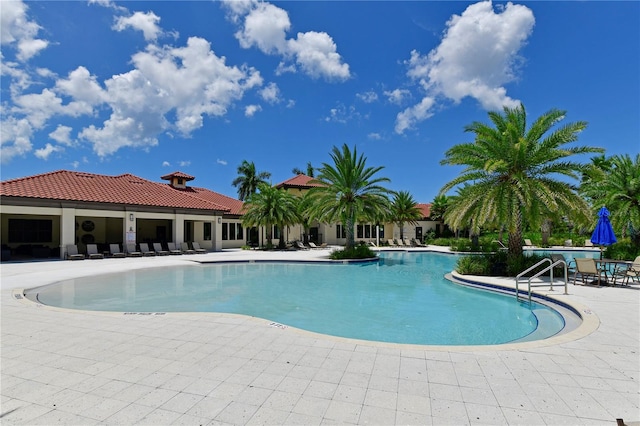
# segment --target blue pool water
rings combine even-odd
[[[235,263],[150,269],[68,280],[28,291],[27,296],[44,304],[73,309],[132,312],[223,312],[249,315],[310,331],[343,337],[386,342],[437,345],[480,345],[505,343],[525,338],[533,333],[540,339],[558,333],[564,326],[563,316],[545,306],[518,302],[514,297],[461,286],[445,280],[443,275],[453,270],[458,256],[430,253],[382,252],[380,262],[363,264]],[[538,318],[544,318],[544,327],[538,329]]]

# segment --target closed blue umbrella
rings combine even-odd
[[[603,246],[607,246],[617,242],[616,236],[615,235],[611,224],[609,218],[610,213],[607,208],[603,206],[598,213],[599,218],[595,228],[591,237],[591,242],[598,245]]]

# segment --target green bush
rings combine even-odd
[[[334,260],[355,259],[363,259],[376,257],[375,253],[371,249],[365,245],[358,245],[350,249],[335,250],[330,254],[330,258]]]
[[[456,265],[456,271],[461,274],[468,275],[479,275],[486,276],[490,275],[490,262],[488,257],[483,255],[467,255],[469,256],[464,256],[459,259]]]
[[[503,251],[498,252],[464,256],[459,259],[455,268],[458,273],[471,275],[494,276],[506,276],[513,277],[544,259],[546,256],[532,254],[532,255],[516,257],[510,257]],[[533,270],[528,276],[535,274],[539,270]]]
[[[435,238],[431,243],[432,245],[441,246],[448,246],[450,247],[452,243],[455,239],[451,238]]]
[[[625,239],[618,242],[610,246],[606,247],[603,253],[603,257],[608,259],[625,260],[629,260],[633,261],[638,256],[640,256],[640,247],[633,245],[629,239]]]

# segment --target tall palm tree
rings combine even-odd
[[[435,196],[430,208],[430,220],[435,221],[442,221],[447,208],[448,202],[449,201],[447,196],[443,194],[439,194]]]
[[[635,161],[627,154],[610,157],[606,163],[605,173],[598,177],[592,175],[592,179],[585,181],[581,188],[582,193],[591,198],[595,208],[599,208],[605,204],[611,213],[610,219],[615,229],[621,231],[623,235],[629,234],[636,245],[640,246],[640,154],[636,154]]]
[[[340,150],[334,146],[331,155],[334,165],[325,163],[318,169],[319,175],[312,181],[321,185],[310,189],[308,195],[311,201],[307,213],[310,217],[326,223],[332,223],[339,221],[344,225],[347,239],[346,250],[355,246],[354,229],[356,220],[374,220],[387,214],[389,202],[387,197],[391,192],[380,184],[390,181],[385,177],[375,177],[384,167],[366,167],[366,159],[362,154],[358,157],[356,147],[352,152],[345,143]]]
[[[249,197],[250,195],[255,193],[260,183],[267,183],[267,179],[270,179],[271,175],[269,172],[256,172],[255,163],[244,160],[237,169],[238,177],[232,181],[232,185],[238,188],[238,194],[239,200],[243,201]]]
[[[588,205],[577,193],[574,186],[566,181],[566,177],[579,180],[587,165],[566,159],[575,155],[589,153],[602,153],[604,149],[584,146],[570,147],[565,145],[576,141],[580,132],[587,126],[586,122],[569,123],[551,132],[553,126],[565,118],[565,111],[553,109],[540,116],[528,127],[526,111],[524,105],[513,108],[505,107],[503,113],[490,112],[489,117],[494,127],[480,122],[475,122],[465,127],[465,131],[475,134],[475,142],[455,145],[446,152],[446,157],[440,164],[461,165],[466,166],[461,175],[443,186],[440,192],[443,193],[459,185],[464,185],[459,195],[464,199],[449,206],[444,220],[455,229],[471,226],[474,231],[487,224],[504,225],[509,234],[508,243],[509,256],[522,255],[523,220],[533,227],[539,227],[544,218],[561,212],[575,219],[587,220]]]
[[[265,183],[258,183],[258,191],[250,195],[245,206],[245,213],[242,220],[243,227],[264,226],[267,230],[267,238],[269,248],[272,244],[272,228],[274,224],[279,228],[281,235],[279,241],[279,248],[285,248],[284,228],[299,222],[298,212],[297,208],[298,198],[283,189],[276,188]]]
[[[398,224],[400,231],[400,238],[404,240],[403,228],[405,223],[412,224],[417,224],[418,220],[422,219],[422,211],[417,207],[417,203],[408,191],[400,191],[395,194],[391,204],[391,219]]]

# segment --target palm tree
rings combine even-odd
[[[443,194],[439,194],[435,196],[430,208],[430,220],[435,221],[442,221],[448,205],[448,201],[449,201],[447,196]]]
[[[569,147],[565,145],[577,140],[580,132],[587,126],[586,122],[569,123],[553,131],[552,127],[565,117],[565,111],[553,109],[540,116],[527,129],[527,118],[524,105],[513,108],[504,107],[504,113],[490,112],[489,117],[495,128],[479,122],[475,122],[465,127],[465,131],[475,133],[475,142],[455,145],[446,152],[446,157],[440,164],[461,165],[466,166],[461,175],[443,186],[441,194],[463,183],[459,195],[462,199],[448,207],[444,220],[455,229],[471,226],[473,232],[487,224],[504,226],[508,233],[508,252],[510,256],[522,255],[522,236],[524,219],[532,227],[539,227],[543,219],[561,212],[572,217],[574,221],[587,219],[588,206],[583,198],[578,195],[573,185],[557,177],[579,179],[588,166],[566,159],[573,155],[589,153],[602,153],[604,149],[591,147]]]
[[[387,214],[389,204],[387,196],[392,192],[380,185],[384,182],[389,182],[388,178],[375,176],[384,167],[366,167],[366,158],[362,155],[358,156],[355,146],[352,152],[345,143],[341,150],[334,146],[331,155],[334,165],[323,163],[318,175],[313,182],[321,184],[309,190],[310,205],[307,211],[308,216],[323,222],[332,223],[339,221],[344,225],[347,239],[346,250],[355,247],[354,229],[356,220],[374,220]]]
[[[628,232],[634,244],[640,246],[640,154],[636,154],[635,161],[627,154],[610,157],[603,168],[606,173],[602,173],[599,178],[592,175],[593,179],[585,181],[581,189],[582,193],[591,198],[595,207],[599,209],[603,205],[607,206],[611,213],[610,219],[614,228],[621,230],[624,236]]]
[[[274,224],[279,228],[281,235],[279,241],[279,248],[285,248],[284,228],[299,222],[297,207],[298,200],[295,196],[284,190],[269,185],[265,183],[258,183],[258,192],[250,195],[245,206],[245,213],[242,220],[243,227],[265,226],[267,230],[268,247],[272,247],[272,228]]]
[[[300,169],[296,167],[292,168],[292,173],[297,175],[304,174],[305,174],[310,177],[314,177],[314,166],[313,168],[311,161],[307,163],[306,173],[304,172]]]
[[[270,179],[271,175],[269,172],[256,172],[255,163],[244,160],[237,169],[238,177],[232,181],[232,185],[238,188],[238,194],[239,200],[243,201],[249,197],[250,195],[255,193],[260,183],[267,183],[266,179]]]
[[[391,206],[391,219],[397,223],[400,229],[400,238],[404,240],[403,227],[405,223],[416,225],[418,220],[422,219],[422,213],[418,207],[416,202],[408,191],[401,191],[396,193],[395,194]]]

